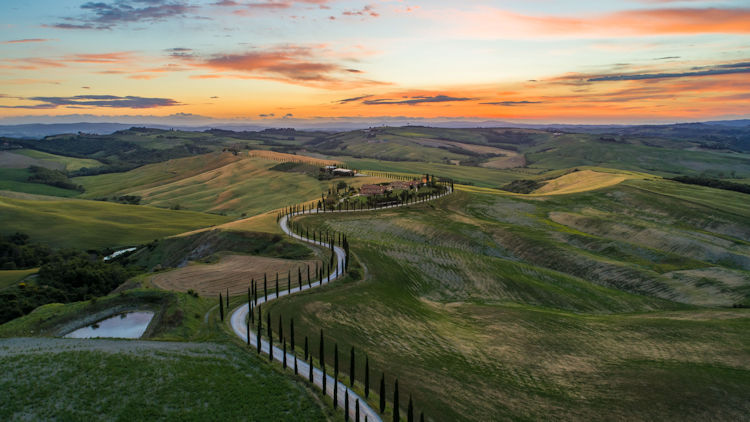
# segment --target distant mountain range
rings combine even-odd
[[[347,122],[325,122],[315,123],[298,119],[292,119],[287,122],[266,125],[231,123],[220,123],[208,125],[183,125],[112,123],[91,123],[87,122],[71,123],[0,125],[0,136],[15,138],[41,138],[55,134],[74,133],[109,134],[136,126],[160,129],[176,129],[188,131],[203,131],[211,129],[220,129],[236,131],[257,131],[270,128],[283,127],[291,127],[302,130],[341,131],[353,130],[382,125],[382,123],[370,124],[357,121]],[[671,127],[687,130],[708,126],[715,127],[723,127],[735,129],[750,128],[750,118],[739,120],[711,121],[703,122],[647,125],[586,125],[564,124],[526,124],[501,121],[473,121],[465,120],[420,122],[420,126],[426,126],[440,128],[482,128],[495,127],[557,130],[573,132],[596,133],[621,133],[634,131],[645,132],[651,129],[662,129]],[[388,126],[411,126],[408,120],[388,122]]]

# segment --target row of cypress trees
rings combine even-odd
[[[294,356],[293,369],[295,375],[299,375],[298,361],[295,342],[294,318],[290,320],[289,334],[290,338],[289,349],[287,349],[287,341],[283,331],[283,319],[280,314],[279,319],[277,337],[282,346],[283,354],[281,364],[284,369],[288,368],[287,351]],[[320,333],[318,358],[322,374],[322,388],[325,395],[327,388],[327,376],[324,333],[321,328]],[[333,392],[333,408],[338,409],[339,358],[338,344],[334,343],[334,362],[333,377],[335,381]],[[398,379],[395,379],[393,390],[393,422],[400,422],[400,401]],[[303,360],[308,363],[309,371],[307,375],[309,382],[313,383],[313,356],[309,348],[309,340],[305,335]],[[349,388],[353,388],[356,380],[356,355],[353,345],[350,349],[349,368]],[[379,392],[379,411],[382,415],[386,410],[386,386],[385,373],[383,372],[380,379]],[[273,342],[274,334],[271,313],[266,314],[267,335],[269,346],[269,361],[273,361]],[[364,386],[365,399],[369,399],[370,393],[370,372],[369,357],[365,355],[365,367],[362,382]],[[261,308],[258,304],[257,353],[261,353],[262,328]],[[410,394],[406,416],[408,422],[414,422],[414,408],[413,399]],[[345,420],[349,421],[349,398],[348,389],[345,389]],[[247,319],[248,335],[248,346],[250,345],[249,328],[255,317],[254,315]],[[359,422],[359,398],[355,405],[355,420]],[[424,413],[420,412],[420,421],[424,421]]]
[[[321,199],[317,201],[317,204],[311,203],[306,203],[289,206],[284,208],[281,212],[277,213],[276,220],[278,223],[285,215],[308,214],[315,210],[319,212],[346,211],[351,211],[377,209],[386,206],[378,203],[354,204],[350,206],[349,202],[339,203],[332,209],[326,206],[325,198],[322,193]],[[436,176],[427,174],[423,177],[427,180],[428,185],[434,187],[441,187],[444,191],[436,194],[428,195],[408,195],[398,199],[400,204],[406,204],[436,197],[446,192],[449,185],[452,192],[454,185],[453,179],[436,178]],[[405,178],[395,175],[391,178],[402,180],[411,180],[411,178]],[[386,175],[389,173],[382,173]]]
[[[344,233],[313,232],[311,238],[309,228],[303,230],[300,225],[290,221],[291,231],[296,234],[314,242],[329,245],[331,250],[330,265],[321,264],[319,269],[316,263],[316,272],[322,284],[325,274],[333,273],[335,261],[335,252],[334,247],[336,243],[345,250],[344,269],[348,269],[350,252],[348,239]],[[261,305],[257,303],[258,287],[253,279],[248,290],[249,316],[247,321],[248,335],[247,342],[250,346],[250,326],[255,320],[255,309],[257,306],[257,353],[261,354],[262,334],[262,312]],[[319,346],[319,360],[322,372],[322,388],[325,395],[327,381],[325,351],[325,339],[321,328]],[[338,407],[339,358],[337,342],[334,346],[334,372],[333,405],[334,409]],[[286,215],[311,212],[313,205],[302,204],[288,207],[277,215],[277,222]],[[287,369],[287,342],[283,332],[283,319],[279,315],[278,334],[283,351],[282,368]],[[398,378],[394,381],[393,398],[393,422],[400,422],[400,409],[398,385]],[[308,379],[313,383],[313,357],[309,350],[309,338],[305,335],[304,348],[304,359],[309,368]],[[290,351],[294,358],[293,372],[299,375],[294,335],[294,320],[290,320]],[[356,378],[356,359],[354,346],[350,349],[349,388],[353,388]],[[381,373],[379,394],[380,400],[379,410],[382,415],[386,409],[386,392],[385,373]],[[365,356],[365,370],[363,379],[365,398],[368,399],[370,394],[370,376],[369,357]],[[269,345],[269,360],[273,362],[273,333],[270,313],[267,313],[267,334]],[[407,422],[414,422],[414,411],[413,400],[410,394],[407,410]],[[345,420],[349,421],[349,390],[345,389]],[[355,421],[360,422],[360,406],[358,398],[355,405]],[[302,285],[301,268],[298,268],[298,281],[300,289]],[[267,300],[267,278],[264,273],[264,293]],[[223,320],[224,311],[220,293],[220,312]],[[276,298],[279,294],[278,272],[276,282]],[[308,265],[307,270],[307,280],[310,287],[310,269]],[[443,182],[443,186],[447,187],[449,183],[452,191],[453,182]],[[291,291],[291,271],[288,276],[289,287]],[[427,175],[427,180],[435,184],[434,179]],[[420,421],[424,421],[423,411],[420,415]],[[229,304],[227,290],[227,309]],[[321,209],[320,201],[317,209]],[[409,203],[407,198],[403,203]]]

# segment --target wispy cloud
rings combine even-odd
[[[613,75],[603,75],[588,78],[587,82],[620,81],[629,81],[655,79],[670,79],[675,78],[698,77],[722,75],[750,73],[750,62],[741,62],[739,63],[734,63],[718,65],[712,67],[702,68],[693,68],[693,70],[681,72],[649,73],[633,73]]]
[[[336,101],[336,103],[343,104],[359,101],[368,98],[372,97],[372,95],[364,95],[362,96],[348,98]]]
[[[30,38],[26,39],[22,39],[10,40],[2,42],[2,44],[16,44],[35,43],[41,43],[45,42],[54,41],[53,39],[35,38]]]
[[[81,5],[82,15],[75,17],[64,17],[63,21],[49,26],[61,29],[111,29],[119,25],[130,23],[146,23],[165,20],[169,18],[185,16],[197,7],[183,1],[177,0],[116,0],[111,2],[87,2]]]
[[[189,54],[172,54],[172,56],[181,59],[187,64],[199,69],[209,69],[216,73],[193,76],[199,79],[208,79],[225,77],[232,78],[248,78],[272,80],[302,85],[329,88],[351,87],[382,84],[382,83],[365,79],[359,76],[362,72],[358,70],[349,68],[329,58],[333,54],[323,46],[286,45],[263,49],[259,49],[238,53],[217,54],[202,56],[193,52]]]
[[[347,16],[374,17],[378,17],[381,15],[375,11],[375,5],[366,5],[360,9],[346,10],[342,12],[342,16]]]
[[[485,102],[479,103],[485,105],[508,106],[513,106],[533,104],[539,104],[543,102],[539,101],[528,101],[525,100],[521,101],[505,101],[489,102]]]
[[[290,9],[296,5],[316,5],[322,9],[327,9],[330,7],[326,5],[331,0],[278,0],[254,1],[220,0],[211,5],[222,7],[234,8],[233,14],[238,15],[252,15],[256,12]]]
[[[124,97],[109,95],[80,95],[69,97],[34,97],[24,98],[24,100],[36,102],[41,104],[25,105],[0,106],[0,108],[13,109],[52,109],[60,107],[77,108],[117,108],[146,109],[182,105],[173,99],[163,98],[150,98],[134,96],[128,96]]]
[[[732,34],[750,34],[750,8],[670,8],[627,10],[606,14],[583,16],[535,15],[520,14],[506,10],[488,7],[480,7],[472,10],[454,10],[432,11],[426,15],[445,24],[448,31],[458,32],[463,36],[485,38],[576,37],[638,36],[670,34],[704,34],[709,33]]]
[[[363,101],[362,104],[369,105],[414,105],[426,103],[436,103],[455,102],[470,101],[475,100],[474,98],[460,97],[455,97],[443,95],[436,95],[434,96],[417,96],[406,99],[399,100],[389,99],[376,99]]]

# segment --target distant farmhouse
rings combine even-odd
[[[389,184],[394,189],[404,190],[408,190],[412,188],[416,188],[422,184],[418,181],[416,180],[413,180],[409,181],[395,181]]]
[[[331,171],[334,176],[347,177],[353,177],[357,174],[355,170],[346,169],[342,168],[335,168]]]
[[[360,195],[367,196],[383,195],[388,189],[388,186],[378,185],[366,184],[361,186],[360,191]]]
[[[336,177],[352,177],[356,176],[357,172],[356,170],[347,169],[338,167],[334,165],[330,165],[323,167],[324,171]]]
[[[417,180],[413,180],[409,181],[395,181],[385,185],[380,185],[366,184],[361,186],[360,191],[360,195],[365,196],[381,195],[394,190],[403,190],[418,189],[421,185],[427,184],[425,180],[421,181]]]

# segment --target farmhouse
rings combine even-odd
[[[361,186],[360,190],[360,194],[366,196],[382,195],[386,192],[387,188],[386,186],[378,185],[366,184]]]
[[[408,190],[412,188],[413,187],[417,187],[421,184],[419,183],[421,182],[414,180],[410,181],[395,181],[390,184],[390,186],[394,189],[404,190]]]
[[[353,170],[342,168],[335,168],[331,171],[334,176],[352,177],[355,176],[355,171]]]

